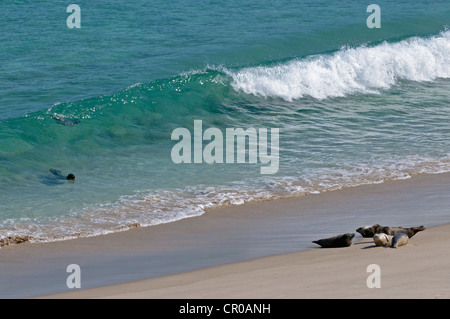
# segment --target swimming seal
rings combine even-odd
[[[383,233],[389,235],[394,236],[399,233],[403,233],[407,234],[409,238],[413,237],[416,233],[427,229],[423,226],[404,228],[406,227],[400,227],[380,226],[379,224],[375,224],[371,226],[363,226],[355,230],[365,238],[373,237],[375,234],[379,234]]]
[[[67,118],[64,116],[56,113],[52,115],[53,119],[56,120],[57,123],[60,124],[67,126],[74,126],[80,123],[80,120],[72,118]]]
[[[333,248],[344,247],[348,247],[352,244],[352,240],[355,235],[356,234],[350,233],[346,233],[348,234],[344,234],[336,236],[323,239],[320,239],[312,242],[319,245],[323,248]]]
[[[398,246],[403,246],[407,244],[409,240],[409,236],[407,234],[403,233],[399,233],[395,235],[392,240],[392,247],[395,248],[400,247]]]
[[[376,246],[391,246],[393,236],[382,233],[378,234],[375,234],[373,237],[374,242]]]
[[[72,181],[76,180],[75,179],[75,175],[71,173],[66,176],[62,175],[61,171],[53,169],[50,169],[50,172],[58,178],[61,179],[66,179]]]

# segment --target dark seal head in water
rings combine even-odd
[[[71,173],[66,176],[64,176],[61,172],[61,171],[53,169],[50,169],[50,172],[54,175],[60,179],[65,179],[73,181],[75,180],[75,175]]]
[[[346,233],[348,234],[344,234],[336,236],[323,239],[320,239],[312,242],[319,245],[323,248],[330,248],[347,247],[351,246],[352,242],[353,237],[354,238],[355,234],[353,233]]]

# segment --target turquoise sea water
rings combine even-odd
[[[52,1],[3,1],[0,6],[0,166],[0,237],[28,235],[35,241],[55,240],[122,230],[134,224],[145,226],[201,214],[209,207],[284,196],[295,196],[392,179],[407,178],[414,174],[450,172],[450,30],[450,3],[446,1],[378,1],[381,11],[381,29],[370,29],[366,26],[367,4],[357,1],[197,1],[76,1],[81,9],[81,29],[69,29],[66,24],[68,2]],[[177,142],[170,139],[175,128],[194,129],[194,120],[202,120],[203,129],[250,128],[279,128],[279,170],[273,175],[260,175],[261,163],[174,164],[170,152]],[[76,182],[69,182],[52,174],[49,169],[75,174]]]

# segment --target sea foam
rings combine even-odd
[[[308,96],[318,99],[323,99],[344,96],[357,93],[377,93],[381,90],[390,88],[401,80],[417,81],[421,82],[450,77],[450,31],[447,30],[436,36],[428,38],[413,37],[396,43],[384,42],[375,46],[344,47],[332,54],[316,55],[271,66],[260,66],[241,69],[237,71],[226,71],[233,79],[232,85],[235,90],[259,96],[280,98],[290,101]]]

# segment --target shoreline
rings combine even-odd
[[[100,298],[115,297],[158,298],[183,296],[183,286],[189,286],[199,276],[206,276],[202,282],[209,283],[212,287],[203,287],[196,293],[199,298],[207,297],[230,298],[237,297],[236,292],[218,287],[219,283],[213,280],[207,281],[209,275],[217,279],[234,277],[248,280],[242,296],[258,298],[260,294],[266,298],[307,298],[314,295],[319,298],[328,296],[326,291],[313,293],[310,287],[307,294],[287,293],[282,288],[267,294],[249,289],[255,285],[251,271],[241,271],[249,268],[264,269],[271,265],[278,265],[271,276],[275,278],[282,276],[284,265],[296,264],[296,260],[305,258],[296,255],[313,257],[318,254],[317,264],[309,264],[313,269],[327,267],[330,260],[336,263],[343,262],[336,253],[344,250],[320,249],[310,241],[353,231],[359,226],[376,224],[406,227],[424,225],[428,228],[411,239],[412,244],[421,238],[431,236],[428,241],[444,249],[445,238],[435,239],[431,231],[450,223],[450,200],[446,196],[450,181],[450,173],[418,175],[406,180],[397,180],[293,198],[258,202],[209,210],[203,215],[169,223],[100,236],[45,243],[28,243],[3,247],[0,251],[0,264],[2,268],[0,284],[4,289],[1,298],[55,297],[60,298]],[[408,252],[414,256],[414,245],[397,249],[357,249],[362,239],[356,238],[352,246],[344,249],[346,259],[351,260],[360,256],[354,251],[360,251],[369,256],[371,251],[385,251],[387,255],[399,252],[399,256]],[[70,291],[66,286],[67,273],[66,266],[73,263],[79,264],[82,270],[82,290]],[[151,287],[174,286],[168,290],[147,290],[145,283],[152,280]],[[191,294],[185,298],[195,298]],[[135,293],[144,290],[141,295]]]
[[[421,173],[409,176],[405,178],[396,178],[383,180],[370,183],[365,183],[328,189],[320,192],[309,192],[298,194],[276,196],[272,198],[252,199],[246,202],[237,204],[228,204],[209,207],[204,207],[204,213],[199,215],[194,215],[177,219],[165,221],[152,225],[143,226],[138,223],[132,223],[118,227],[115,229],[110,229],[94,234],[88,232],[87,235],[82,232],[76,235],[69,235],[60,237],[53,235],[48,235],[54,239],[42,240],[35,240],[32,235],[14,235],[0,239],[0,250],[9,246],[15,246],[23,244],[30,244],[35,245],[50,244],[56,242],[63,242],[88,238],[95,238],[103,236],[107,236],[130,231],[135,229],[152,227],[170,224],[191,218],[197,218],[201,216],[219,211],[233,209],[236,207],[251,205],[257,205],[258,203],[273,202],[278,202],[296,200],[306,197],[316,196],[333,192],[339,192],[357,188],[406,181],[419,178],[431,178],[431,176],[448,175],[450,179],[450,170],[449,172],[433,173]]]

